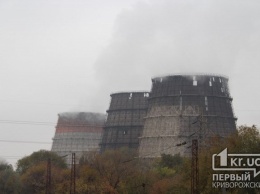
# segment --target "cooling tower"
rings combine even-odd
[[[56,127],[56,131],[53,140],[52,150],[62,156],[68,155],[67,159],[67,163],[70,164],[71,153],[76,153],[76,159],[78,160],[82,154],[92,151],[99,151],[99,145],[101,140],[102,130],[104,125],[105,119],[105,115],[100,113],[80,112],[69,112],[65,113],[58,114],[58,122]]]
[[[208,137],[218,136],[225,137],[236,131],[236,119],[234,116],[232,106],[232,99],[230,96],[227,77],[218,75],[174,75],[170,76],[152,78],[152,90],[148,102],[147,116],[145,117],[143,133],[140,138],[139,156],[145,158],[159,157],[163,153],[173,155],[179,153],[183,155],[189,152],[186,147],[190,145],[191,140],[195,138],[201,141]]]
[[[139,140],[138,138],[141,134],[143,127],[143,118],[145,117],[147,109],[147,99],[149,96],[149,92],[125,92],[121,93],[117,93],[111,94],[111,100],[109,110],[107,110],[108,116],[107,114],[107,119],[105,124],[101,146],[101,152],[110,149],[116,149],[124,147],[130,148],[137,149],[139,145]]]

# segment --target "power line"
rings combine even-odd
[[[19,103],[24,104],[22,103],[27,104],[33,104],[44,105],[59,106],[76,106],[72,104],[61,104],[53,103],[37,102],[27,101],[11,100],[0,100],[0,103]]]
[[[1,156],[0,154],[0,158],[9,159],[18,159],[23,157],[25,156]]]
[[[65,124],[59,124],[57,125],[57,123],[49,122],[32,121],[13,120],[0,120],[0,124],[17,124],[34,125],[42,125],[51,126],[55,127],[56,124],[58,128],[59,127],[103,127],[103,125],[87,124],[87,123],[85,124],[66,124],[66,121]],[[69,121],[67,122],[69,123]]]
[[[51,142],[43,142],[31,141],[27,141],[13,140],[6,140],[0,139],[0,142],[11,143],[23,143],[38,144],[51,144]]]
[[[52,126],[56,124],[55,123],[49,122],[43,122],[33,121],[29,121],[13,120],[0,120],[0,123],[15,124],[22,124],[37,125],[48,125]]]

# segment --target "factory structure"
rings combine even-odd
[[[144,117],[146,116],[148,104],[147,105],[147,100],[149,96],[149,92],[123,92],[111,94],[111,100],[109,108],[107,111],[107,120],[106,120],[103,132],[103,137],[101,143],[101,152],[111,149],[117,149],[123,147],[127,147],[131,149],[138,149],[139,145],[139,139],[138,139],[141,135],[143,128]]]
[[[65,112],[67,113],[62,113],[58,115],[58,120],[54,137],[51,151],[56,152],[60,156],[66,158],[68,164],[71,164],[71,159],[72,153],[75,153],[77,158],[77,163],[80,158],[82,154],[88,153],[94,151],[99,151],[99,145],[101,140],[103,127],[105,122],[105,118],[106,118],[105,114],[98,113],[84,112]]]
[[[169,76],[152,78],[152,88],[148,102],[148,110],[145,118],[143,132],[140,138],[139,157],[146,157],[150,158],[157,157],[164,153],[173,155],[179,153],[183,155],[187,152],[187,146],[179,146],[185,144],[191,144],[192,139],[204,140],[207,138],[217,136],[224,137],[228,136],[236,131],[236,118],[234,117],[232,105],[232,99],[230,96],[228,84],[228,78],[220,75],[173,75]]]
[[[236,131],[236,119],[233,112],[232,103],[232,98],[229,91],[228,78],[224,76],[218,75],[196,74],[179,74],[152,78],[152,88],[150,92],[128,92],[112,93],[109,108],[107,111],[107,115],[95,113],[66,113],[60,114],[53,143],[52,150],[62,156],[74,152],[80,154],[94,150],[103,152],[112,149],[117,149],[125,147],[136,150],[141,158],[151,158],[160,157],[162,153],[169,154],[178,154],[185,155],[187,149],[183,146],[176,145],[188,144],[194,138],[201,140],[217,136],[225,138]]]

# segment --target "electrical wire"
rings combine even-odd
[[[0,142],[7,143],[23,143],[38,144],[51,144],[51,142],[43,142],[31,141],[27,141],[13,140],[6,140],[0,139]]]
[[[51,126],[55,127],[56,124],[59,127],[103,127],[103,125],[97,124],[99,125],[91,124],[59,124],[51,122],[46,122],[34,121],[30,121],[14,120],[0,120],[0,124],[17,124],[34,125],[42,125]]]
[[[8,159],[12,159],[16,160],[22,158],[24,156],[1,156],[0,154],[0,158]]]
[[[56,124],[55,123],[49,122],[43,122],[33,121],[29,121],[13,120],[0,120],[0,123],[15,124],[22,124],[37,125],[48,125],[52,126]]]

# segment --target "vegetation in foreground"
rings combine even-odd
[[[191,162],[190,158],[185,158],[178,155],[174,156],[163,154],[160,159],[152,161],[145,161],[137,159],[135,153],[127,149],[113,151],[108,151],[102,154],[94,153],[82,157],[79,164],[76,168],[76,193],[81,194],[183,194],[190,193],[190,186]],[[50,158],[52,162],[51,171],[51,188],[53,194],[66,194],[70,192],[70,176],[71,170],[66,165],[63,159],[52,152],[41,150],[19,160],[17,164],[17,169],[15,170],[8,164],[4,162],[0,162],[0,193],[5,194],[44,194],[46,187],[47,160]],[[229,153],[260,153],[260,143],[259,130],[254,126],[250,127],[244,126],[240,126],[237,133],[224,140],[218,137],[215,137],[205,142],[203,148],[201,147],[199,151],[199,164],[200,194],[217,194],[223,192],[219,189],[212,188],[212,175],[214,172],[212,169],[211,159],[212,155],[221,152],[224,148],[228,148]],[[258,194],[260,191],[256,189],[229,189],[225,193],[240,194]],[[255,181],[260,182],[260,174]]]

